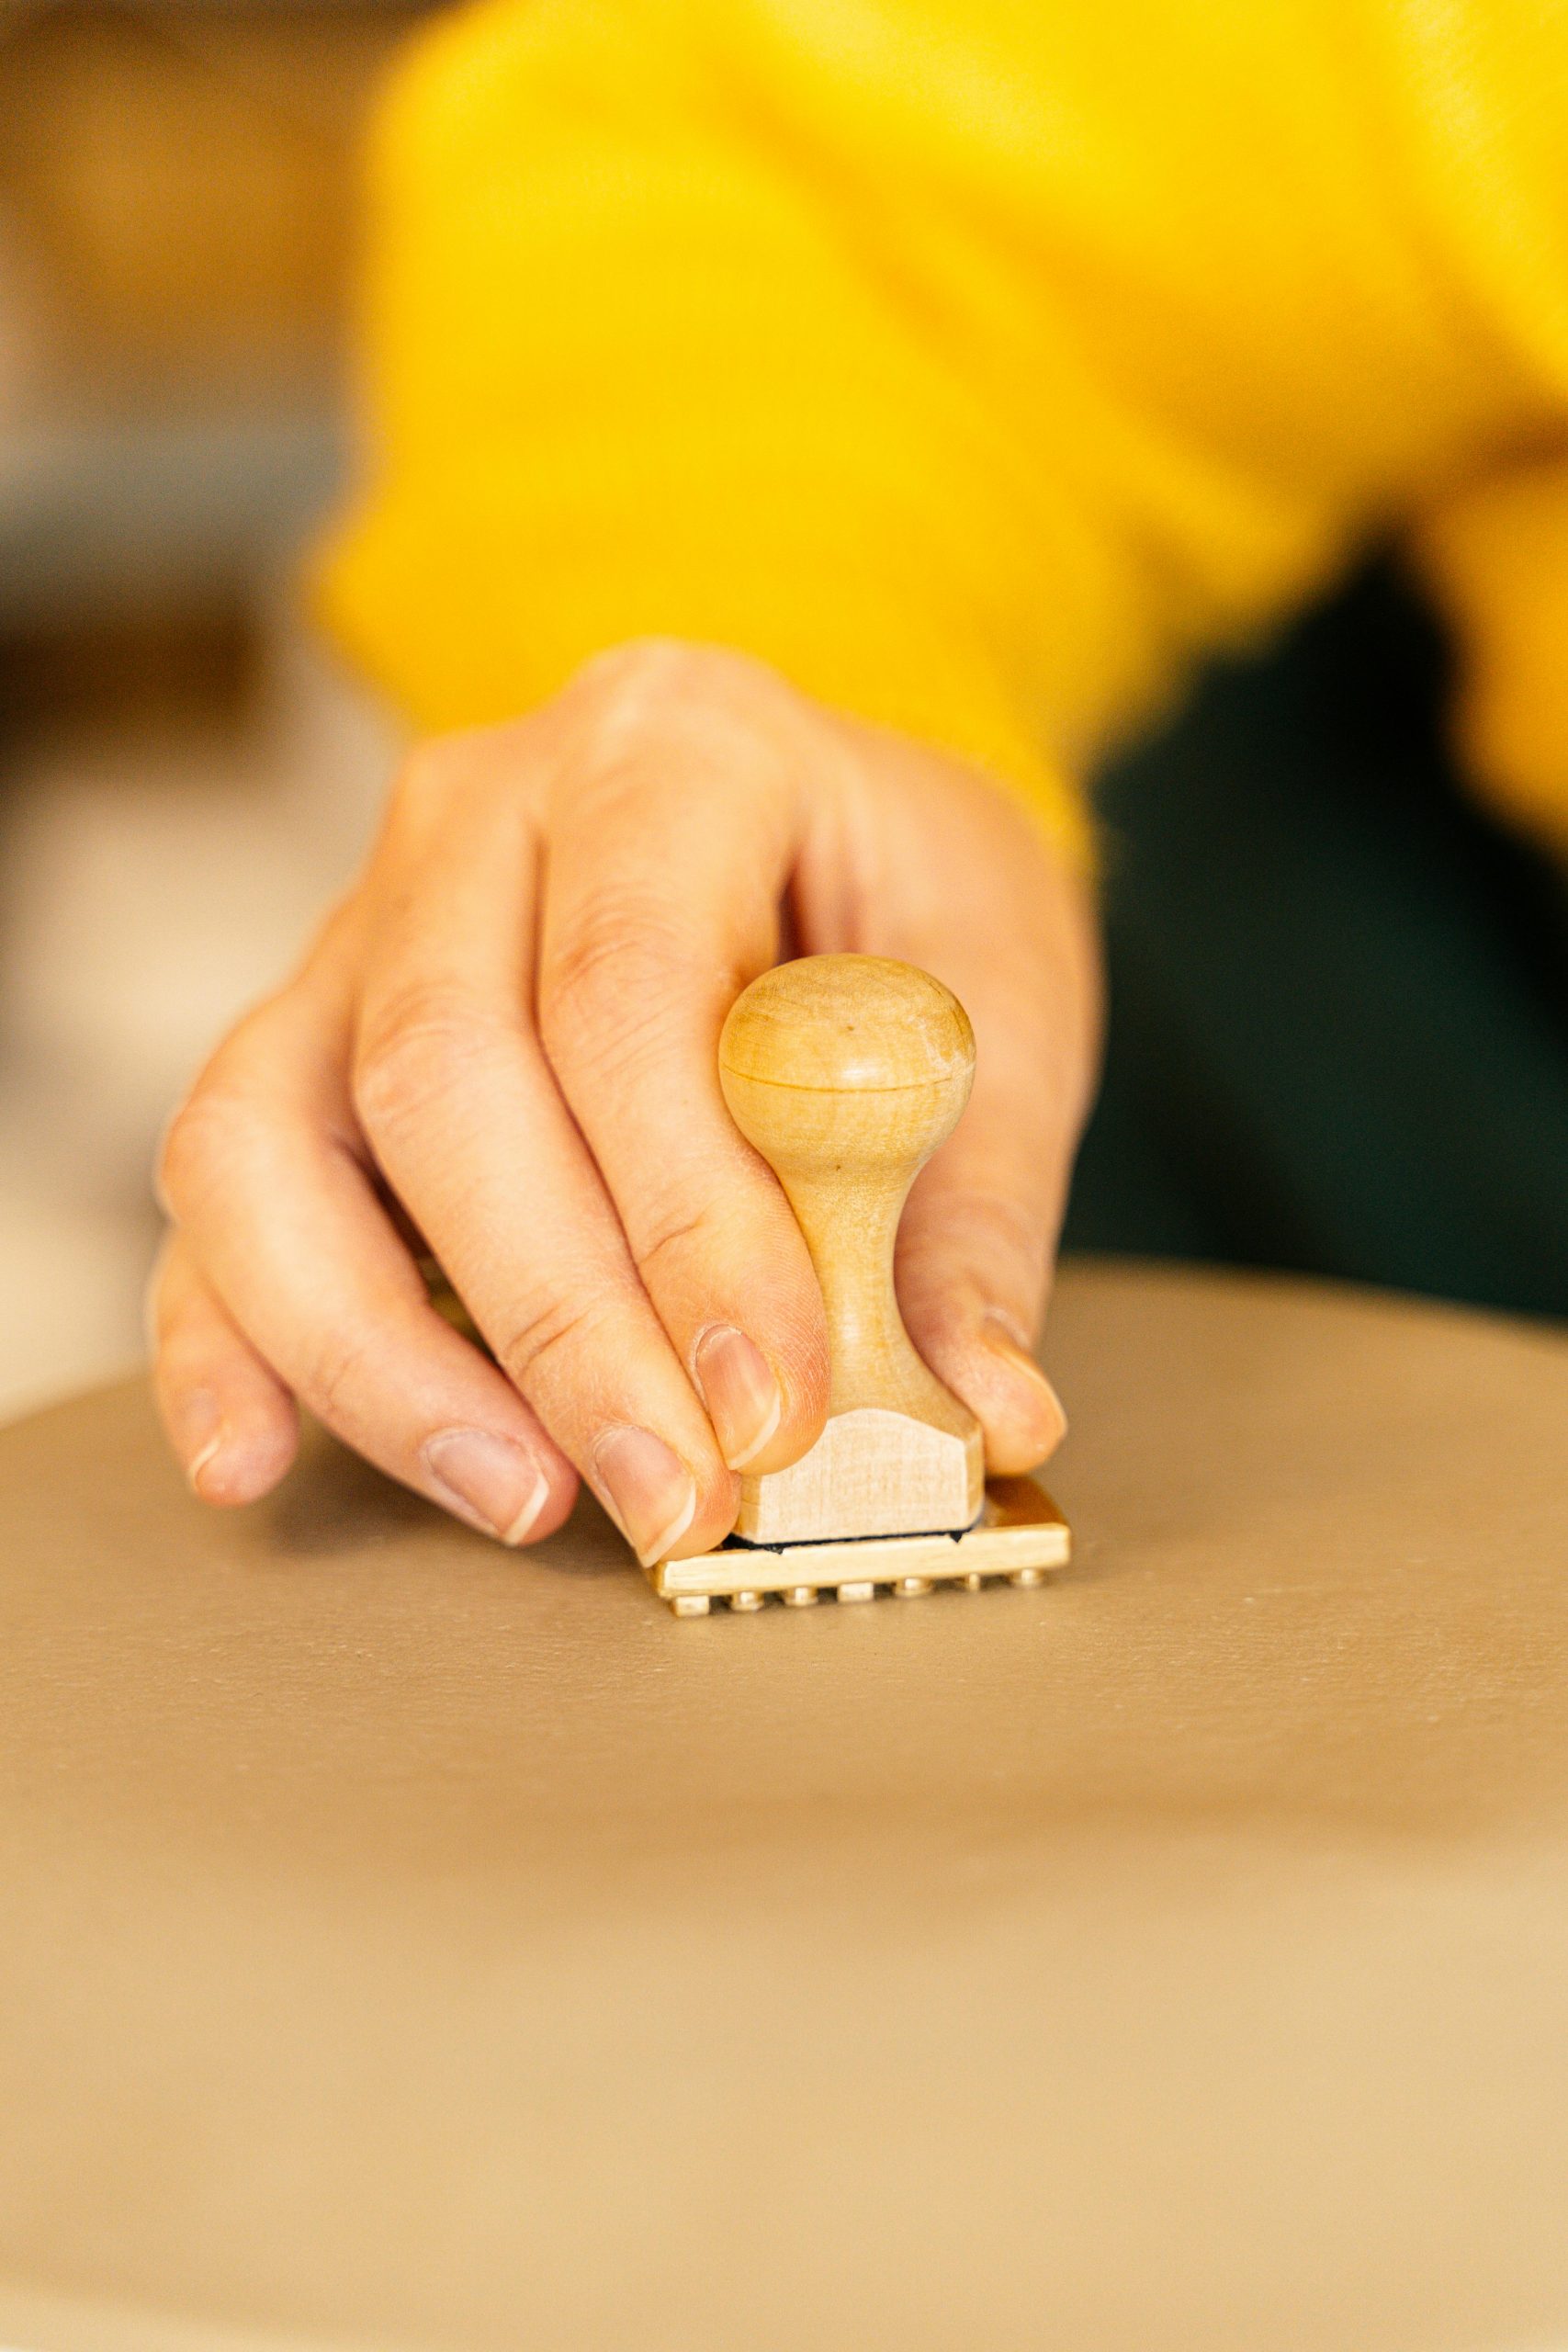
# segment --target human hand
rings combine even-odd
[[[368,865],[292,979],[224,1040],[168,1131],[160,1190],[175,1226],[152,1283],[156,1395],[171,1442],[199,1496],[220,1505],[254,1500],[283,1476],[298,1444],[296,1398],[380,1468],[483,1530],[516,1544],[556,1530],[585,1476],[644,1560],[711,1548],[734,1522],[739,1472],[784,1467],[819,1433],[829,1396],[822,1305],[803,1241],[775,1179],[732,1126],[716,1082],[716,1037],[734,996],[781,955],[855,950],[902,958],[935,972],[967,1007],[979,1053],[968,1114],[915,1184],[898,1240],[899,1300],[915,1345],[982,1423],[991,1469],[1032,1468],[1061,1435],[1061,1408],[1027,1352],[1043,1312],[1073,1151],[1091,1089],[1099,1025],[1098,961],[1087,888],[1006,792],[952,757],[826,711],[745,656],[655,640],[599,656],[550,704],[516,722],[431,742],[409,759]],[[416,1260],[434,1253],[496,1357],[492,1363],[435,1311]]]

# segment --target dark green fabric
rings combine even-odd
[[[1080,1160],[1068,1222],[1068,1245],[1302,1269],[1527,1311],[1568,1315],[1568,888],[1557,866],[1492,823],[1468,795],[1443,746],[1444,647],[1436,626],[1388,565],[1378,565],[1258,661],[1216,668],[1170,729],[1115,764],[1096,797],[1108,831],[1107,908],[1112,1011],[1104,1091]]]

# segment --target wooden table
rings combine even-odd
[[[675,1622],[592,1515],[528,1558],[485,1544],[322,1445],[275,1502],[226,1521],[201,1512],[164,1462],[139,1386],[88,1396],[0,1435],[0,2338],[33,2352],[1545,2352],[1568,2344],[1568,1342],[1562,1334],[1375,1296],[1259,1280],[1091,1267],[1066,1277],[1048,1352],[1076,1425],[1053,1480],[1078,1529],[1078,1566],[1052,1589]]]

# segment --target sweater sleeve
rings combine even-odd
[[[359,481],[321,560],[323,609],[345,645],[423,727],[468,725],[527,707],[606,644],[654,633],[740,645],[829,702],[956,750],[1016,785],[1066,837],[1082,835],[1070,777],[1168,692],[1195,650],[1243,638],[1312,588],[1362,535],[1408,517],[1498,442],[1562,413],[1568,375],[1568,268],[1538,85],[1549,64],[1563,90],[1568,32],[1527,36],[1491,6],[1492,82],[1470,71],[1467,7],[1419,12],[1388,0],[1114,0],[1076,8],[1027,0],[482,0],[417,40],[387,99],[372,156]],[[1528,123],[1472,121],[1499,74]]]

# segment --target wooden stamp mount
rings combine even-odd
[[[826,1595],[846,1603],[871,1600],[883,1589],[903,1599],[925,1596],[942,1584],[976,1592],[987,1579],[1004,1577],[1016,1588],[1036,1587],[1070,1559],[1070,1530],[1048,1493],[1032,1477],[987,1481],[981,1513],[972,1528],[961,1532],[840,1539],[765,1547],[735,1536],[709,1554],[662,1562],[646,1571],[654,1590],[680,1616],[705,1615],[716,1599],[742,1612],[756,1611],[773,1595],[793,1607],[809,1606]]]

